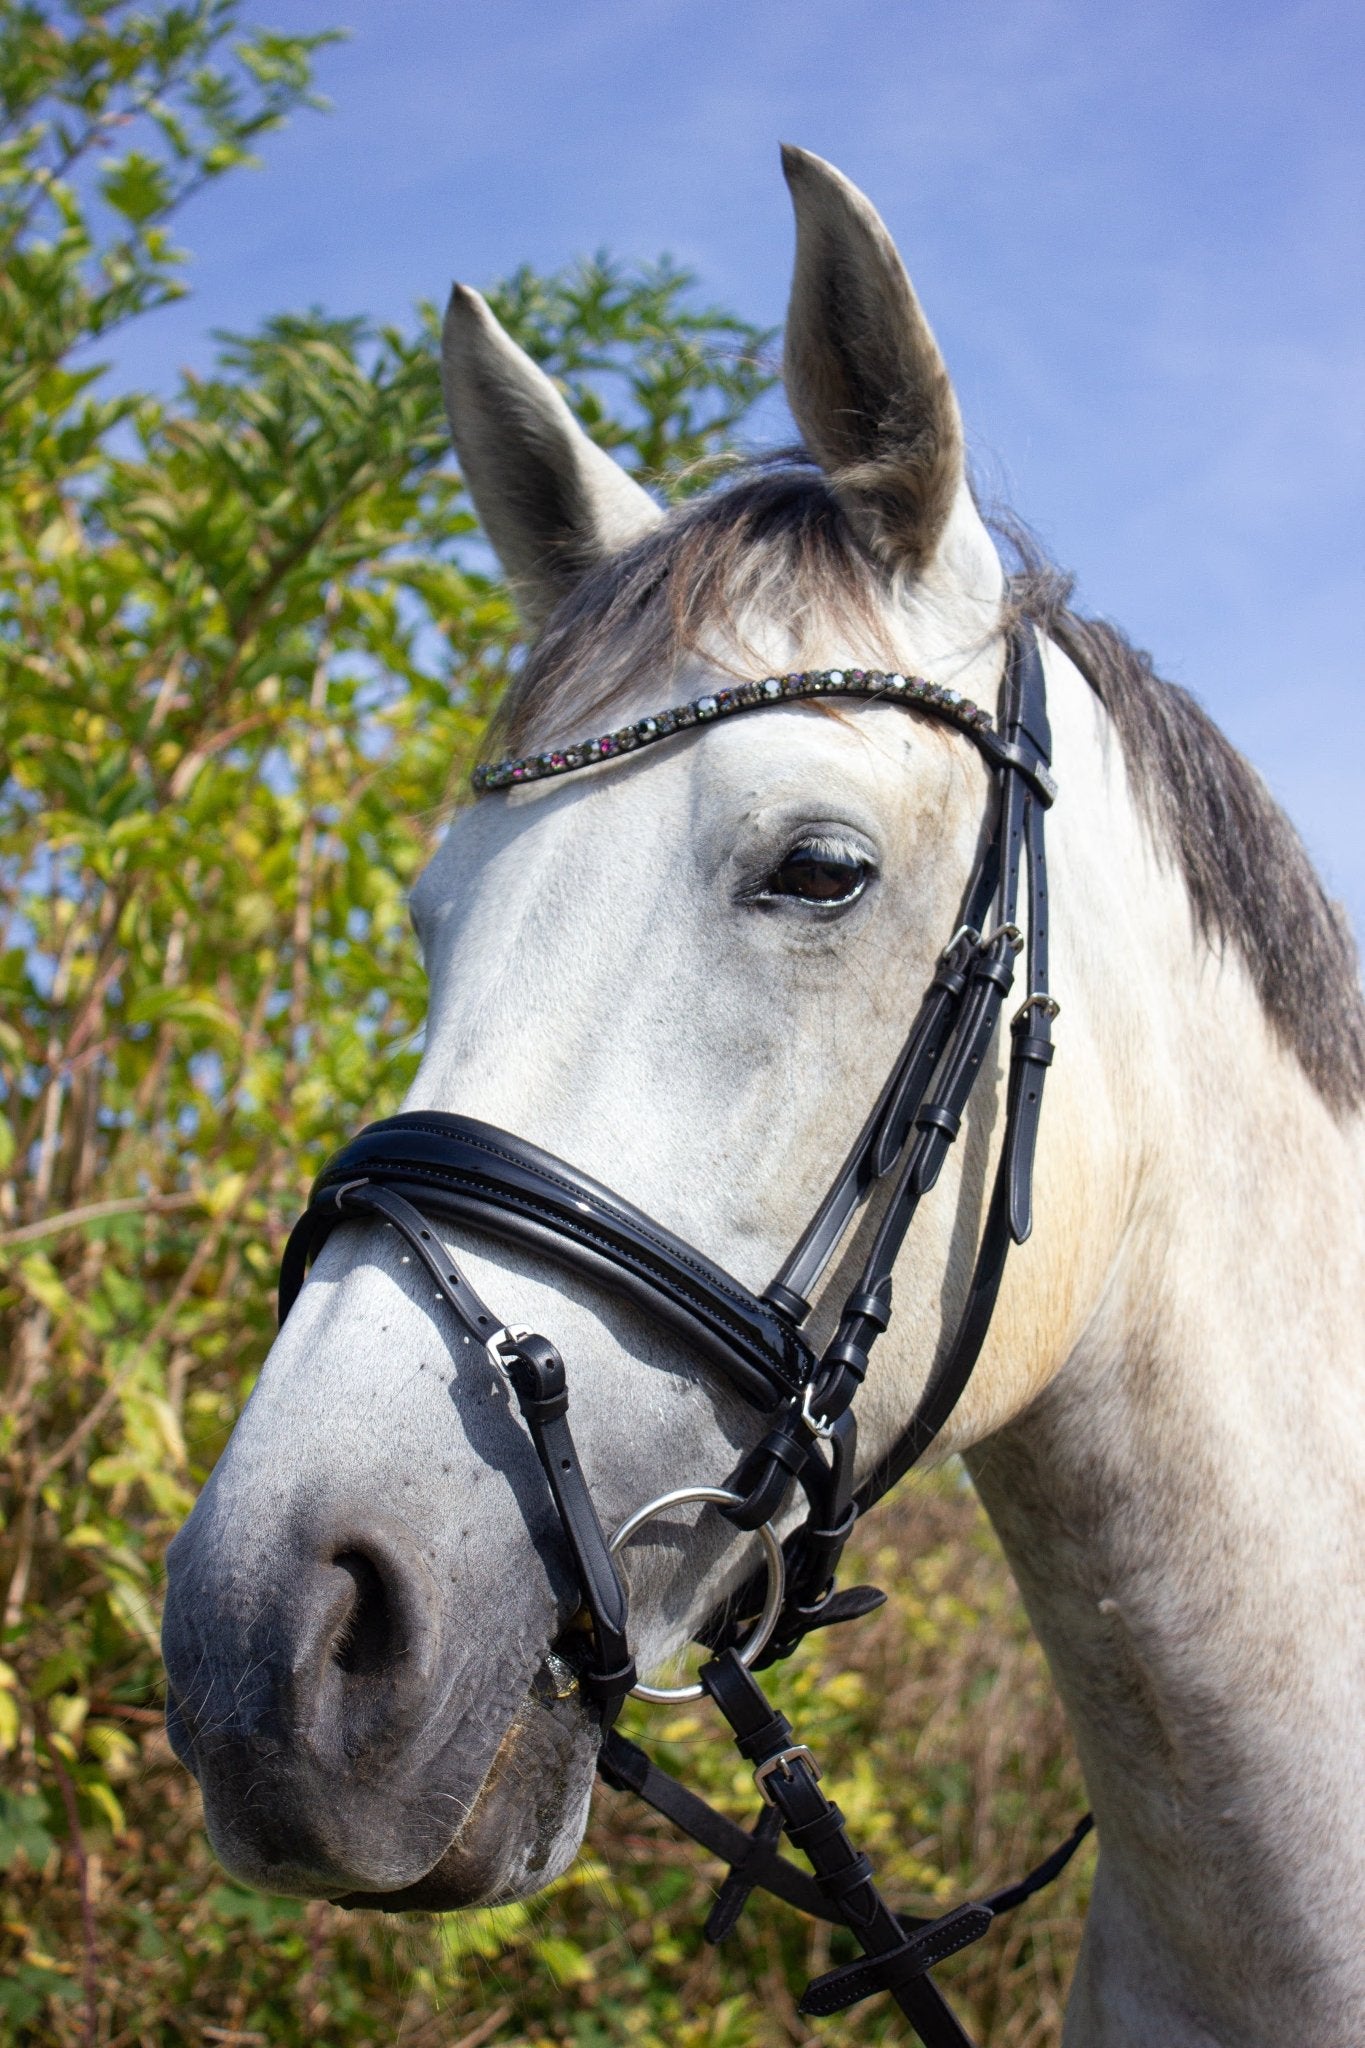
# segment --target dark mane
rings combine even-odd
[[[1334,1110],[1344,1112],[1365,1101],[1365,1012],[1355,948],[1343,914],[1327,897],[1296,832],[1262,782],[1187,691],[1159,679],[1150,660],[1113,626],[1070,609],[1071,581],[1050,566],[1021,527],[1002,520],[996,529],[1015,558],[1012,604],[1068,653],[1114,722],[1140,807],[1158,845],[1174,860],[1185,882],[1197,928],[1211,948],[1236,947],[1248,968],[1272,1027]],[[743,673],[745,649],[738,622],[750,608],[783,618],[800,645],[805,629],[844,627],[865,658],[895,663],[880,622],[885,577],[855,536],[818,469],[785,456],[682,508],[632,548],[586,575],[555,612],[505,699],[498,723],[498,745],[513,754],[527,750],[553,707],[555,727],[587,726],[633,691],[644,672],[659,677],[662,695],[687,654],[728,642]]]
[[[1158,841],[1178,862],[1199,932],[1215,950],[1230,944],[1240,952],[1275,1031],[1332,1107],[1342,1113],[1365,1102],[1365,1013],[1356,948],[1343,910],[1329,899],[1295,829],[1255,771],[1187,691],[1160,679],[1147,652],[1136,648],[1108,621],[1082,616],[1068,606],[1073,581],[1048,565],[1026,534],[1009,522],[1003,535],[1014,547],[1021,568],[1013,586],[1018,607],[1069,655],[1114,721],[1138,801]]]

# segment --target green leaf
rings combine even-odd
[[[81,1988],[74,1978],[55,1969],[28,1963],[17,1965],[12,1974],[0,1977],[0,2010],[19,2028],[25,2027],[40,2015],[47,2001],[54,1997],[70,2002],[80,1998]]]
[[[0,1871],[9,1870],[16,1858],[22,1856],[35,1869],[41,1869],[53,1847],[53,1838],[47,1827],[47,1805],[41,1794],[8,1792],[0,1786]]]
[[[100,179],[100,193],[113,208],[136,226],[140,226],[155,216],[168,210],[173,201],[173,186],[168,167],[159,161],[135,150],[105,169]]]

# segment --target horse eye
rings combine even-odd
[[[821,904],[847,904],[860,895],[872,870],[872,864],[850,850],[816,842],[804,842],[793,848],[767,879],[761,895],[768,899],[783,897]]]

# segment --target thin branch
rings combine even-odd
[[[98,1717],[123,1719],[135,1724],[160,1729],[165,1723],[165,1713],[163,1708],[140,1707],[115,1700],[97,1694],[90,1697],[90,1712]]]
[[[511,2005],[503,2004],[495,2008],[482,2022],[452,2045],[452,2048],[482,2048],[512,2015]]]
[[[200,770],[210,758],[235,742],[251,731],[274,722],[278,717],[274,708],[246,716],[221,730],[181,756],[167,784],[167,795],[171,802],[178,803],[184,798]]]
[[[83,1205],[0,1234],[0,1250],[39,1240],[66,1230],[119,1215],[141,1212],[155,1215],[171,1213],[204,1206],[207,1198],[204,1191],[185,1191],[163,1195],[142,1195],[108,1199]]]
[[[20,1510],[14,1548],[15,1560],[8,1587],[3,1614],[3,1626],[7,1636],[20,1622],[31,1570],[36,1514],[36,1490],[26,1495]]]

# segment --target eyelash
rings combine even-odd
[[[791,847],[767,878],[757,894],[757,901],[794,901],[831,910],[845,908],[860,897],[876,871],[873,861],[845,842],[814,833]],[[785,870],[792,870],[789,879],[795,882],[806,881],[809,886],[774,887]],[[823,885],[830,885],[831,893],[820,893]],[[839,890],[839,884],[851,881],[851,885]]]

